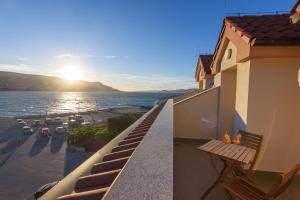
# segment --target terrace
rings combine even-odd
[[[208,141],[203,140],[189,140],[175,139],[174,142],[174,200],[188,199],[193,200],[199,200],[208,187],[211,185],[216,178],[216,174],[214,172],[206,154],[204,152],[197,150],[197,146],[198,147]],[[265,191],[269,191],[273,185],[279,177],[278,173],[265,172],[261,171],[254,171],[253,178],[257,185]],[[300,199],[300,193],[299,189],[300,183],[300,176],[297,176],[290,185],[285,192],[280,195],[277,199],[280,200],[287,200]],[[225,193],[220,183],[207,197],[206,200],[226,199]],[[221,169],[221,162],[219,166]]]
[[[109,186],[105,188],[105,193],[102,199],[139,199],[139,197],[157,199],[173,199],[177,200],[182,199],[199,199],[211,183],[215,180],[216,176],[212,168],[207,156],[204,152],[197,150],[197,147],[207,142],[207,140],[191,139],[173,138],[173,100],[168,100],[158,113],[149,129],[132,153],[119,172]],[[80,177],[88,175],[92,173],[95,163],[99,163],[107,158],[112,149],[116,149],[117,144],[121,142],[137,128],[153,111],[153,108],[141,118],[112,141],[61,181],[40,199],[55,199],[64,195],[73,194],[72,198],[67,196],[58,199],[83,199],[79,192],[74,189]],[[260,187],[267,191],[271,188],[278,175],[277,173],[270,173],[258,171],[253,174],[254,179]],[[298,190],[300,183],[300,177],[298,176],[289,187],[278,199],[296,199],[300,198],[300,191]],[[219,185],[208,195],[207,199],[225,199],[226,197],[221,185]],[[99,195],[97,198],[90,199],[101,199]]]

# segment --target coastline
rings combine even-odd
[[[117,114],[126,113],[126,111],[133,112],[133,111],[140,112],[146,112],[152,108],[153,107],[147,106],[132,106],[113,107],[109,108],[105,108],[97,110],[82,111],[76,112],[70,112],[58,113],[54,113],[35,115],[29,115],[9,116],[0,116],[0,118],[19,119],[17,118],[28,119],[37,119],[49,117],[66,117],[72,115],[78,114],[82,115],[97,114],[104,112],[115,113]]]

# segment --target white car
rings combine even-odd
[[[56,125],[57,124],[62,124],[63,123],[63,119],[60,117],[56,117],[54,121]]]
[[[67,122],[64,122],[62,125],[65,130],[67,130],[69,125]]]
[[[18,123],[24,121],[23,119],[16,119],[17,124]]]
[[[33,123],[35,127],[41,126],[41,124],[40,120],[34,120]]]
[[[56,127],[55,132],[61,134],[65,133],[65,131],[64,127]]]
[[[81,123],[82,126],[86,126],[91,125],[91,123],[87,121]]]
[[[34,132],[32,128],[29,126],[24,126],[22,129],[24,134],[27,135],[29,135],[33,133]]]
[[[22,120],[22,121],[17,122],[17,126],[20,128],[24,128],[22,127],[27,126],[27,123],[26,122]]]

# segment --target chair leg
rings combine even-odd
[[[207,189],[203,195],[202,194],[201,200],[204,200],[207,196],[218,184],[221,180],[223,175],[224,175],[225,172],[227,168],[227,164],[224,160],[223,162],[224,164],[222,169],[219,175],[212,185]]]

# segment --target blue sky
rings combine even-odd
[[[187,88],[195,87],[194,76],[198,53],[209,53],[213,52],[221,27],[225,12],[225,0],[197,0],[193,1],[139,0],[134,1],[120,0],[95,1],[91,0],[22,0],[18,1],[12,0],[0,0],[0,70],[59,76],[72,79],[82,79],[101,82],[122,90],[153,90]],[[227,0],[227,12],[246,12],[289,11],[294,4],[296,0]]]

